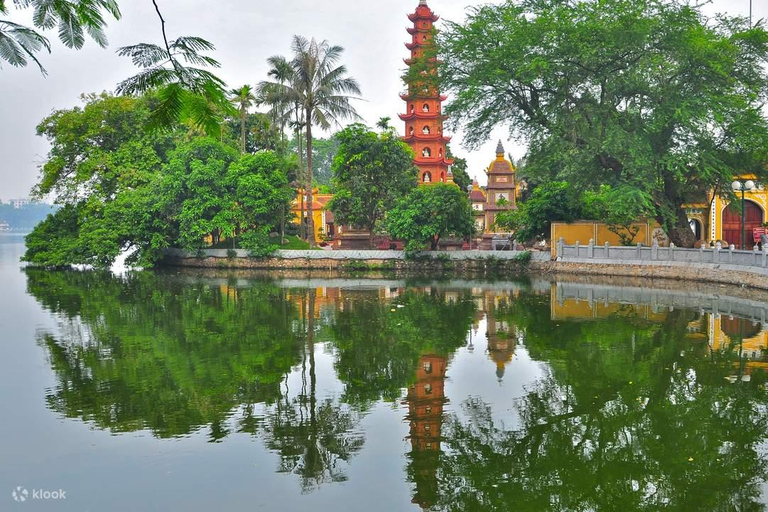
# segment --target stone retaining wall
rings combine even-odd
[[[280,257],[261,259],[253,259],[244,254],[240,257],[229,258],[225,251],[206,251],[200,257],[181,251],[169,251],[164,261],[166,265],[208,269],[261,270],[288,270],[337,273],[355,271],[371,271],[400,272],[427,276],[434,272],[447,272],[460,275],[518,274],[524,271],[581,276],[616,276],[636,278],[643,280],[654,279],[679,280],[711,284],[715,283],[749,287],[768,291],[768,268],[722,263],[718,264],[686,261],[648,261],[569,257],[551,261],[549,253],[541,252],[531,252],[531,261],[524,265],[517,260],[522,253],[509,251],[475,251],[445,252],[428,259],[410,261],[405,259],[405,253],[397,251],[280,251]]]
[[[653,262],[629,260],[625,261],[592,259],[570,259],[566,261],[557,261],[552,264],[551,271],[558,273],[584,275],[617,276],[650,279],[650,278],[693,281],[736,285],[768,290],[768,269],[725,264],[715,264],[668,261],[659,261]]]
[[[527,263],[520,260],[530,253],[530,261],[542,262],[550,262],[550,254],[546,252],[527,253],[522,251],[461,251],[417,254],[414,258],[407,258],[405,252],[399,251],[277,251],[276,257],[260,259],[249,258],[246,251],[238,251],[234,254],[226,250],[206,250],[196,254],[174,249],[167,251],[162,264],[173,266],[214,269],[243,269],[337,271],[397,271],[422,273],[448,271],[456,273],[519,272],[525,269]]]

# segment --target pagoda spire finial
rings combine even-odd
[[[420,0],[419,5],[422,6],[427,6],[427,0]]]
[[[499,140],[498,145],[496,151],[497,156],[501,156],[503,157],[505,153],[505,151],[501,140]]]

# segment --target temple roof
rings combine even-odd
[[[475,180],[473,183],[473,187],[470,193],[470,200],[474,203],[486,203],[486,195],[484,191],[480,188],[478,182]]]
[[[516,170],[513,164],[505,158],[505,151],[502,142],[499,141],[496,151],[496,159],[491,163],[486,171],[486,174],[500,174],[515,175]]]

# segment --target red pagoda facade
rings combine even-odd
[[[441,95],[435,84],[420,84],[412,81],[408,84],[408,90],[400,96],[406,103],[406,113],[399,116],[405,123],[405,140],[411,147],[415,154],[414,164],[419,168],[419,184],[441,183],[452,183],[453,178],[450,168],[454,161],[448,158],[446,145],[451,139],[443,134],[442,102],[448,97]],[[411,51],[411,58],[404,61],[410,67],[424,56],[427,49],[433,44],[434,24],[439,18],[430,8],[425,0],[421,0],[414,14],[408,16],[414,27],[406,29],[412,38],[410,43],[406,43],[406,47]]]

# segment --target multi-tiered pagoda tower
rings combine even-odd
[[[443,134],[442,102],[447,99],[430,80],[420,83],[412,77],[408,77],[408,90],[400,96],[406,103],[406,113],[399,116],[405,123],[405,140],[412,148],[415,154],[415,163],[419,170],[419,185],[439,182],[453,182],[451,167],[453,160],[448,158],[446,146],[450,139]],[[419,73],[433,77],[436,72],[436,59],[427,53],[433,43],[434,31],[434,24],[439,18],[430,8],[425,0],[421,0],[414,14],[408,15],[414,27],[406,29],[413,39],[405,45],[411,52],[411,58],[404,61],[410,67],[417,65],[422,68]]]

